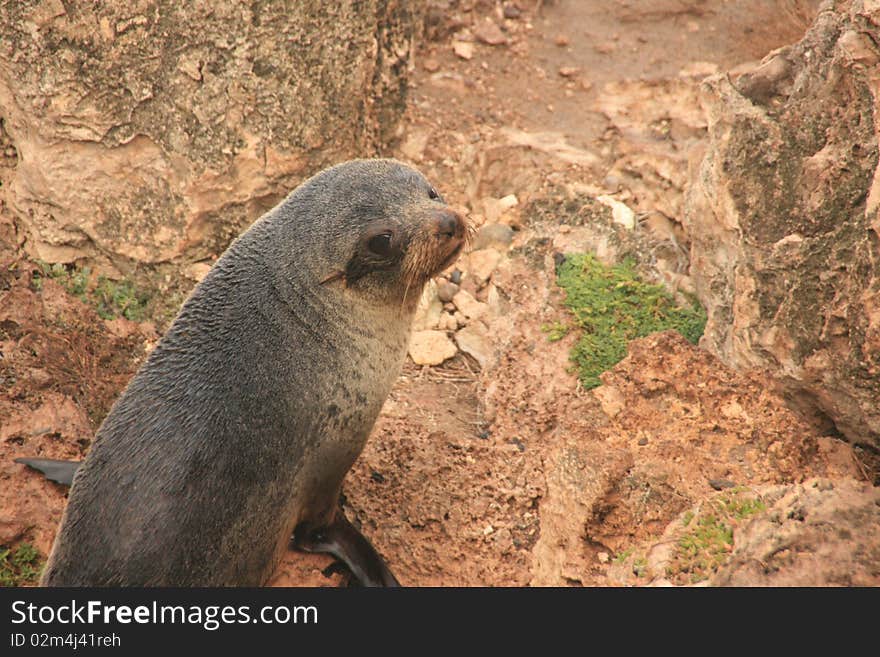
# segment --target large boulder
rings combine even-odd
[[[703,86],[710,138],[707,154],[690,186],[686,207],[686,226],[692,241],[691,265],[699,296],[709,312],[703,345],[736,367],[767,367],[778,374],[793,403],[814,412],[814,418],[831,422],[851,441],[880,447],[880,179],[878,175],[878,97],[880,74],[880,1],[842,1],[825,2],[812,26],[800,43],[771,53],[758,67],[734,81],[727,75],[710,77]]]
[[[24,228],[32,255],[54,263],[101,255],[105,264],[166,262],[178,258],[193,260],[218,251],[246,225],[277,202],[303,177],[335,161],[375,153],[393,134],[404,107],[408,65],[422,4],[384,0],[276,3],[259,0],[223,0],[193,3],[164,0],[100,3],[84,0],[20,0],[0,3],[0,142],[4,145],[3,198]]]

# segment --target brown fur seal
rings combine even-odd
[[[41,583],[52,586],[255,586],[267,582],[296,529],[295,546],[340,556],[364,584],[397,584],[367,540],[336,509],[343,478],[361,451],[405,357],[413,313],[425,282],[456,259],[468,232],[462,218],[446,206],[422,174],[394,160],[357,160],[330,168],[309,179],[235,241],[191,294],[165,335],[111,409],[73,480],[69,501]]]

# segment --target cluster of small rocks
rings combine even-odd
[[[511,212],[518,204],[516,197],[512,195],[499,199],[485,199],[482,215],[472,215],[470,221],[479,227],[469,249],[450,270],[427,283],[415,315],[408,356],[418,365],[438,365],[453,357],[460,351],[474,358],[481,368],[488,367],[495,359],[493,344],[489,331],[489,320],[502,313],[503,300],[492,279],[493,273],[505,257],[514,235],[512,224],[516,226],[516,219]]]

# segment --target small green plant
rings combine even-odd
[[[647,571],[647,559],[644,557],[634,559],[632,571],[635,576],[640,578],[645,576]]]
[[[557,282],[566,292],[565,304],[573,314],[576,326],[581,330],[581,336],[570,355],[578,369],[582,385],[589,390],[601,384],[599,375],[612,367],[625,357],[628,341],[673,328],[694,344],[702,335],[706,320],[705,311],[695,302],[690,307],[679,307],[669,293],[661,286],[643,282],[638,278],[632,260],[609,268],[590,254],[569,255],[558,269]]]
[[[132,282],[125,280],[119,282],[113,281],[101,275],[93,292],[94,304],[100,317],[104,319],[111,319],[118,316],[122,316],[131,321],[143,321],[145,314],[145,307],[148,297],[144,294],[138,292]]]
[[[57,263],[53,264],[38,262],[39,270],[34,273],[33,283],[36,290],[41,290],[44,278],[54,279],[70,294],[95,307],[100,317],[104,319],[111,319],[121,316],[133,321],[143,321],[145,317],[145,308],[150,296],[142,291],[138,291],[132,282],[127,280],[117,282],[100,275],[94,285],[90,287],[91,275],[91,268]]]
[[[682,519],[682,524],[686,531],[679,538],[673,558],[667,574],[673,576],[687,574],[692,583],[705,580],[722,566],[733,549],[735,529],[740,522],[766,509],[766,505],[761,499],[748,496],[744,489],[738,488],[723,496],[710,500],[708,511],[697,514],[688,511]]]
[[[37,582],[42,565],[40,555],[30,543],[21,543],[16,548],[0,547],[0,586],[7,587],[19,586]]]
[[[678,544],[679,556],[688,564],[692,582],[697,582],[707,578],[709,574],[723,564],[733,545],[733,530],[729,525],[713,514],[709,514],[700,518],[693,529],[682,537]]]
[[[629,548],[631,549],[624,550],[616,554],[612,560],[613,563],[618,564],[625,562],[633,553],[635,549]]]
[[[571,327],[561,322],[553,322],[555,323],[541,325],[542,331],[548,334],[548,339],[552,342],[558,341],[565,337],[568,333]]]
[[[722,498],[721,504],[726,513],[737,520],[743,520],[762,511],[766,510],[766,505],[759,499],[750,499],[746,498],[740,499],[736,498],[728,499]]]

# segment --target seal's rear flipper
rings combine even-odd
[[[291,543],[294,548],[309,552],[326,553],[332,555],[344,563],[363,586],[374,587],[399,587],[399,583],[370,542],[351,524],[340,509],[331,525],[316,529],[312,529],[301,526],[296,529]]]
[[[64,485],[71,485],[75,474],[82,462],[39,458],[16,458],[14,461],[28,466],[41,472],[51,481]]]

